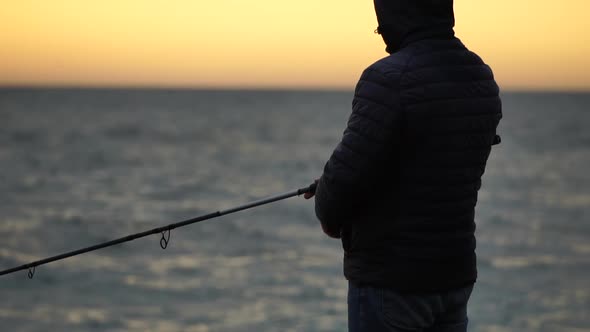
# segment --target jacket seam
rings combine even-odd
[[[353,112],[354,117],[355,116],[361,117],[374,123],[379,127],[383,130],[385,126],[381,125],[382,122],[369,116],[365,114],[360,112],[360,111]]]
[[[334,159],[346,167],[350,170],[354,171],[352,172],[357,172],[359,169],[350,165],[349,163],[345,162],[335,153],[336,154],[333,154]]]
[[[420,86],[431,86],[442,85],[448,83],[454,84],[459,83],[467,83],[465,82],[472,83],[473,83],[495,82],[495,80],[491,78],[487,79],[469,80],[448,80],[433,82],[423,82],[417,83],[414,85],[403,86],[405,90],[410,90]]]
[[[355,95],[355,98],[363,101],[372,103],[376,105],[378,105],[386,109],[392,108],[393,106],[385,104],[386,103],[379,102],[371,98],[364,97],[357,95]]]
[[[351,132],[368,140],[371,141],[381,144],[384,143],[386,143],[386,140],[377,139],[369,136],[361,132],[355,128],[350,126],[348,126],[347,129]]]
[[[408,106],[424,105],[426,104],[440,102],[452,101],[461,100],[468,100],[489,99],[493,99],[498,98],[498,97],[499,96],[496,94],[488,96],[468,97],[456,97],[446,98],[434,99],[422,101],[421,102],[409,103]]]
[[[494,82],[496,81],[492,78],[485,78],[474,80],[472,78],[468,77],[469,78],[457,79],[452,79],[438,80],[427,82],[416,82],[412,84],[404,84],[403,86],[405,90],[416,88],[422,86],[437,85],[441,85],[447,83],[455,84],[458,83],[463,83],[470,82],[468,83],[483,82]]]

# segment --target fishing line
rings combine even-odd
[[[161,249],[166,249],[170,243],[172,229],[178,228],[241,211],[268,204],[307,193],[315,193],[316,187],[315,183],[307,187],[296,190],[275,196],[255,201],[236,207],[211,213],[193,218],[142,232],[129,235],[113,240],[50,257],[12,268],[0,271],[0,276],[9,274],[24,270],[28,270],[27,276],[30,280],[35,276],[36,267],[86,253],[128,242],[155,234],[161,234],[160,245]]]

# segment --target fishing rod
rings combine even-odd
[[[167,248],[170,240],[171,230],[200,222],[260,206],[283,200],[308,193],[315,193],[316,187],[316,182],[308,187],[300,189],[248,203],[232,208],[211,213],[186,220],[138,233],[133,234],[113,240],[61,254],[36,261],[16,267],[0,271],[0,276],[10,274],[19,271],[28,269],[28,276],[31,280],[35,273],[36,267],[86,253],[128,242],[155,234],[161,234],[160,246],[163,250]]]

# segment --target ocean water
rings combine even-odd
[[[323,165],[339,139],[350,111],[350,92],[5,89],[0,91],[0,270],[38,259],[305,186],[321,174]],[[342,276],[340,242],[324,237],[315,219],[311,202],[296,197],[291,199],[172,231],[169,249],[161,250],[157,235],[112,248],[39,267],[31,281],[24,271],[0,278],[0,331],[346,331],[346,282]],[[469,306],[470,331],[590,331],[590,129],[590,94],[550,94],[504,93],[504,119],[499,129],[504,142],[493,150],[484,179],[477,211],[479,278]]]

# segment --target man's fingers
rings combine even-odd
[[[315,179],[317,180],[314,180],[314,185],[313,183],[310,187],[310,191],[309,191],[304,194],[304,198],[306,199],[310,199],[310,198],[314,197],[316,188],[319,181],[319,179]]]

